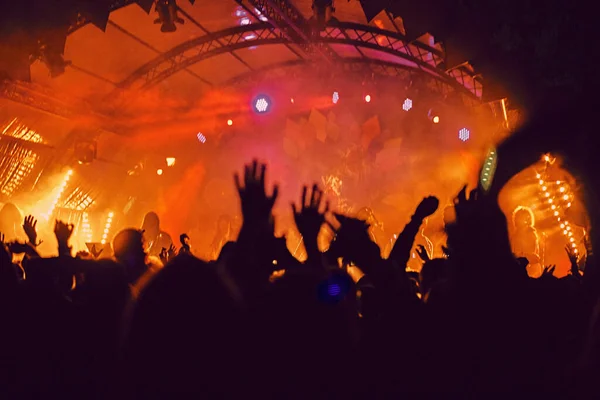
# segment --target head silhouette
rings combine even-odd
[[[0,211],[0,231],[6,236],[6,240],[12,240],[16,239],[17,231],[23,222],[23,219],[19,210],[13,203],[6,203]]]
[[[527,207],[519,206],[514,210],[512,215],[513,225],[517,228],[529,227],[533,227],[535,223],[534,215],[531,209]]]
[[[126,267],[128,276],[130,282],[136,281],[143,273],[145,269],[146,254],[144,250],[144,243],[142,231],[130,228],[120,231],[115,237],[113,243],[114,258]]]
[[[146,235],[151,236],[155,236],[159,234],[160,228],[160,224],[158,215],[154,212],[148,212],[145,216],[142,225],[142,229]]]

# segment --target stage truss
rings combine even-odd
[[[347,45],[355,47],[375,50],[390,55],[390,61],[364,56],[349,60],[389,66],[395,64],[400,68],[410,68],[428,73],[432,77],[459,91],[466,93],[475,98],[480,99],[482,94],[482,83],[480,78],[467,64],[448,71],[438,67],[443,63],[444,57],[440,51],[420,42],[409,43],[404,36],[399,33],[360,24],[347,22],[336,22],[328,26],[312,40],[324,44],[329,48],[333,45]],[[119,83],[119,89],[146,89],[152,87],[185,68],[212,57],[250,47],[283,44],[302,51],[296,42],[290,41],[287,34],[268,22],[230,28],[198,37],[182,43],[145,64]],[[297,62],[315,62],[315,60],[299,56]],[[343,61],[339,56],[332,62]]]

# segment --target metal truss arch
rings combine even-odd
[[[315,40],[322,43],[348,45],[384,52],[404,61],[382,63],[404,68],[421,69],[442,82],[475,98],[481,98],[482,85],[475,74],[466,65],[446,72],[438,66],[443,62],[443,54],[438,50],[419,42],[409,43],[401,34],[365,25],[345,22],[337,22],[326,27]],[[210,57],[248,47],[271,44],[280,44],[295,45],[280,30],[267,23],[257,23],[227,29],[205,35],[182,43],[145,64],[119,83],[119,87],[125,89],[142,89],[151,87],[181,70]]]
[[[267,23],[258,23],[249,25],[234,27],[198,37],[185,42],[160,55],[136,70],[129,76],[118,84],[118,88],[135,89],[143,89],[151,87],[179,71],[203,60],[220,54],[232,52],[239,49],[261,45],[290,43],[287,39],[282,36],[279,31]]]
[[[456,92],[456,87],[448,85],[446,81],[442,80],[438,77],[408,66],[378,59],[363,57],[358,57],[350,58],[346,57],[340,59],[336,62],[336,66],[340,72],[354,75],[358,78],[373,74],[376,76],[390,78],[398,78],[406,80],[410,80],[416,75],[425,75],[432,79],[432,84],[428,87],[443,96]],[[262,68],[242,73],[235,76],[219,84],[220,87],[227,87],[250,84],[253,84],[269,74],[279,70],[299,68],[304,72],[311,61],[306,59],[295,59],[272,64],[266,66]],[[465,104],[478,104],[479,100],[461,90]]]
[[[371,72],[377,75],[391,77],[416,73],[419,73],[412,68],[394,63],[371,58],[361,57],[353,58],[342,58],[337,61],[336,65],[345,72]],[[260,69],[246,72],[237,75],[221,83],[219,86],[224,87],[236,85],[251,80],[256,76],[266,75],[271,72],[280,69],[284,69],[298,67],[304,67],[313,61],[305,59],[294,59],[268,65]]]

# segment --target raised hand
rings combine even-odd
[[[163,247],[160,252],[159,255],[159,257],[164,266],[165,265],[168,263],[168,253],[167,249]]]
[[[548,266],[544,267],[541,277],[541,278],[554,276],[553,275],[553,274],[556,268],[556,265],[551,265],[553,266]]]
[[[324,222],[326,213],[329,211],[329,203],[326,201],[323,208],[323,191],[319,189],[318,185],[314,183],[309,196],[307,186],[304,186],[302,191],[301,204],[299,208],[292,202],[292,210],[297,227],[304,240],[304,244],[309,258],[311,258],[318,254],[318,250],[317,237]]]
[[[172,244],[171,244],[167,252],[168,259],[170,260],[177,255],[177,251],[176,247]]]
[[[570,261],[570,271],[573,276],[579,277],[581,274],[578,267],[578,263],[580,258],[578,254],[576,253],[572,247],[567,245],[565,248],[565,250]]]
[[[13,242],[7,244],[7,247],[12,254],[24,254],[31,258],[35,258],[40,257],[36,250],[34,246],[30,243],[25,243]]]
[[[55,225],[54,232],[58,242],[59,252],[60,255],[71,255],[71,249],[68,244],[74,230],[74,225],[62,222],[63,221],[56,220]]]
[[[242,212],[245,223],[269,223],[273,206],[278,196],[278,185],[274,185],[272,195],[267,195],[265,187],[265,180],[266,164],[259,164],[256,159],[250,164],[245,165],[244,170],[244,182],[242,183],[238,174],[234,176],[236,187],[240,196]]]
[[[175,247],[172,243],[169,249],[163,247],[160,252],[159,256],[163,264],[164,265],[165,265],[173,259],[176,255],[176,249]]]
[[[30,215],[25,217],[24,222],[22,226],[28,238],[30,244],[35,247],[39,246],[43,241],[37,242],[37,237],[38,237],[36,228],[37,224],[37,220],[32,216]]]
[[[372,240],[369,234],[369,226],[365,221],[350,217],[340,214],[334,213],[335,219],[339,224],[339,229],[334,227],[330,222],[328,224],[335,234],[335,239],[333,240],[327,253],[333,260],[342,257],[357,264],[363,272],[367,274],[373,271],[381,260],[379,247]]]
[[[418,206],[415,212],[415,217],[420,219],[424,219],[430,216],[437,211],[439,205],[439,201],[436,197],[432,196],[427,196],[429,197],[424,198]]]
[[[416,249],[416,251],[418,255],[421,259],[422,261],[427,262],[431,260],[427,251],[423,245],[418,245]]]

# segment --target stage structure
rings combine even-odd
[[[376,25],[340,20],[330,15],[332,10],[315,10],[312,17],[301,11],[300,0],[229,0],[232,9],[237,7],[243,10],[249,22],[211,31],[181,7],[182,0],[177,8],[179,18],[201,30],[203,34],[181,42],[165,51],[153,50],[156,56],[141,65],[129,75],[114,84],[114,90],[106,98],[109,104],[99,107],[95,102],[82,99],[68,99],[46,87],[22,81],[6,80],[0,84],[0,97],[67,121],[88,116],[99,125],[89,131],[127,136],[128,127],[120,122],[118,113],[120,94],[146,90],[156,86],[178,73],[196,64],[228,53],[243,66],[242,70],[216,84],[208,74],[190,74],[209,87],[237,87],[277,70],[321,68],[345,74],[354,74],[358,76],[397,77],[405,81],[423,77],[432,82],[442,97],[448,94],[458,94],[472,104],[481,105],[483,96],[483,79],[467,62],[450,69],[445,68],[447,55],[433,43],[409,38],[405,33],[401,22],[388,13],[384,16],[388,23],[386,29]],[[80,9],[75,13],[77,17],[66,30],[66,35],[73,35],[89,23],[104,31],[111,25],[148,48],[145,42],[113,21],[110,14],[125,7],[141,7],[148,15],[155,10],[155,0],[114,0],[107,3],[105,9]],[[243,56],[243,50],[258,47],[265,47],[283,46],[294,55],[293,59],[279,60],[259,66],[252,66]],[[2,181],[6,180],[6,193],[13,194],[25,184],[12,185],[6,176],[1,176]],[[87,212],[90,202],[79,202],[76,208],[79,213]],[[22,143],[21,139],[0,137],[1,142],[18,140],[22,146],[31,147],[33,143]],[[48,147],[50,152],[60,153],[62,149]],[[94,137],[87,137],[89,144],[95,146]],[[41,159],[36,161],[36,167],[41,168]],[[86,189],[84,200],[91,198]],[[68,62],[66,68],[78,68]],[[201,2],[193,7],[205,7]],[[54,159],[49,153],[43,157]],[[88,71],[92,76],[97,71]]]

